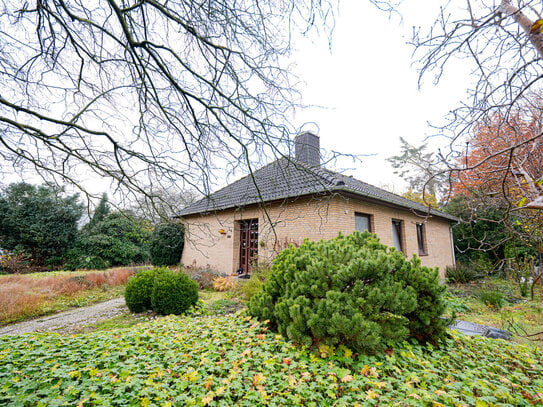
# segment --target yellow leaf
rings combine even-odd
[[[530,31],[530,34],[538,34],[542,32],[543,30],[543,19],[537,19],[533,24]]]
[[[209,392],[206,396],[201,399],[201,401],[204,406],[208,404],[212,401],[214,397],[214,393],[213,392]]]
[[[375,378],[379,377],[379,375],[376,368],[374,367],[370,367],[367,365],[365,365],[361,370],[361,374],[366,377],[375,377]]]
[[[384,388],[384,386],[385,388],[387,383],[385,382],[376,382],[375,381],[374,386],[380,389]]]
[[[254,374],[252,382],[255,387],[261,384],[266,382],[266,377],[261,373],[259,373],[255,375]]]
[[[206,390],[210,390],[213,384],[213,377],[208,377],[204,383],[204,387]]]
[[[367,392],[366,390],[366,399],[374,399],[378,397],[378,394],[372,390],[368,390]]]
[[[488,405],[489,404],[485,401],[481,400],[476,400],[476,405],[474,406],[479,407],[487,407]]]

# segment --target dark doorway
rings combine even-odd
[[[240,221],[240,245],[239,266],[243,271],[243,273],[248,273],[252,261],[255,260],[258,254],[258,219],[252,219],[248,220],[244,220]]]

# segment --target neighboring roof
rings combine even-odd
[[[362,198],[368,198],[384,202],[395,206],[427,213],[428,209],[425,205],[410,200],[345,175],[321,168],[311,167],[305,163],[289,157],[283,157],[255,171],[252,176],[248,175],[186,207],[179,212],[179,217],[201,213],[207,213],[230,208],[238,208],[253,204],[320,193],[343,192],[354,194]],[[432,209],[430,214],[454,221],[459,220],[451,215]]]

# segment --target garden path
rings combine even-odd
[[[16,335],[25,333],[50,331],[51,332],[60,331],[64,332],[69,331],[75,331],[81,327],[112,318],[127,311],[124,298],[121,297],[90,306],[71,310],[48,316],[38,318],[38,319],[17,323],[2,327],[0,327],[0,336],[5,335]]]

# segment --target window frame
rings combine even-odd
[[[427,256],[428,254],[428,249],[426,235],[426,227],[425,223],[419,223],[421,222],[417,223],[416,224],[416,230],[419,256]]]
[[[404,228],[404,221],[400,219],[393,218],[391,222],[391,224],[393,229],[392,233],[393,246],[394,247],[398,250],[394,243],[394,229],[398,235],[398,239],[400,247],[399,252],[404,253],[402,254],[406,255],[405,248],[404,235],[405,237]]]
[[[368,232],[373,233],[373,224],[372,226],[373,220],[373,216],[370,214],[359,212],[354,212],[354,230],[357,231],[359,230],[356,227],[356,220],[357,216],[359,217],[363,217],[367,218],[368,222]]]

